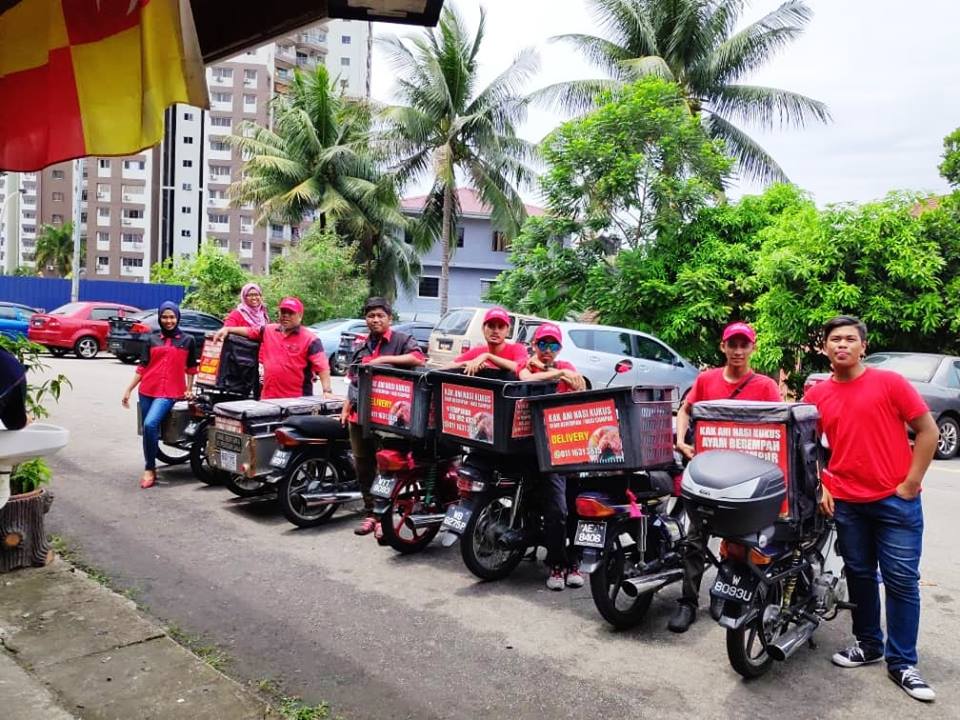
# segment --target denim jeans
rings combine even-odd
[[[146,470],[155,470],[160,436],[161,424],[172,408],[175,403],[175,399],[169,398],[154,398],[140,393],[139,400],[143,429],[143,450]]]
[[[857,606],[852,612],[854,633],[862,648],[878,651],[883,650],[889,669],[899,669],[916,664],[918,659],[916,647],[920,617],[919,566],[922,547],[923,516],[920,498],[905,500],[894,494],[888,498],[868,503],[835,502],[835,515],[840,551],[845,563],[850,599]],[[883,632],[880,625],[881,615],[877,566],[884,582],[887,635],[885,649]]]

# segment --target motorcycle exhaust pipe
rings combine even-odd
[[[421,529],[423,528],[441,524],[446,516],[446,513],[440,514],[421,514],[409,516],[408,521],[412,524],[415,529]]]
[[[624,593],[630,597],[635,598],[643,594],[656,591],[668,584],[682,579],[683,575],[683,571],[679,568],[675,568],[650,575],[646,575],[630,578],[623,581],[620,588]]]
[[[331,504],[347,502],[362,499],[362,494],[359,492],[344,492],[340,493],[300,493],[301,500],[307,508],[313,508]]]
[[[768,646],[767,651],[771,658],[778,661],[784,661],[788,658],[804,643],[809,640],[813,633],[818,628],[819,623],[809,620],[805,620],[804,622],[796,626],[775,640]]]

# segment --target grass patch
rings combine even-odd
[[[277,707],[278,711],[285,720],[325,720],[329,718],[329,707],[324,703],[313,705],[305,704],[299,698],[291,697],[282,697]]]
[[[189,633],[175,624],[172,624],[166,627],[167,634],[176,642],[189,650],[207,664],[216,670],[223,672],[230,660],[229,655],[224,650],[213,644],[208,642],[200,636]]]
[[[50,536],[51,545],[55,552],[68,562],[85,573],[92,579],[98,583],[113,589],[112,582],[109,576],[99,568],[85,561],[80,555],[76,547],[69,544],[63,536],[55,535]]]

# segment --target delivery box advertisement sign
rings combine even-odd
[[[511,433],[511,438],[519,438],[532,437],[533,433],[531,409],[528,402],[524,399],[518,399],[515,404]]]
[[[217,378],[223,344],[223,340],[215,340],[209,338],[204,341],[198,371],[195,382],[205,385],[215,386],[217,383]]]
[[[411,420],[411,411],[414,392],[414,381],[374,374],[371,379],[370,404],[370,421],[375,424],[399,428],[409,428]]]
[[[544,423],[552,465],[572,465],[586,463],[615,464],[624,462],[623,446],[614,399],[566,405],[544,410]]]
[[[701,420],[696,422],[695,448],[697,453],[712,450],[728,450],[747,453],[776,464],[783,470],[785,478],[788,474],[787,431],[786,425],[778,423],[751,423],[705,420]]]
[[[494,392],[490,390],[454,384],[443,383],[441,393],[441,413],[442,433],[492,444],[494,439],[493,413],[494,409]]]

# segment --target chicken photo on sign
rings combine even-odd
[[[615,401],[610,399],[596,402],[565,405],[544,411],[544,420],[551,460],[554,465],[571,465],[584,463],[615,464],[624,462],[624,449],[618,423]]]

